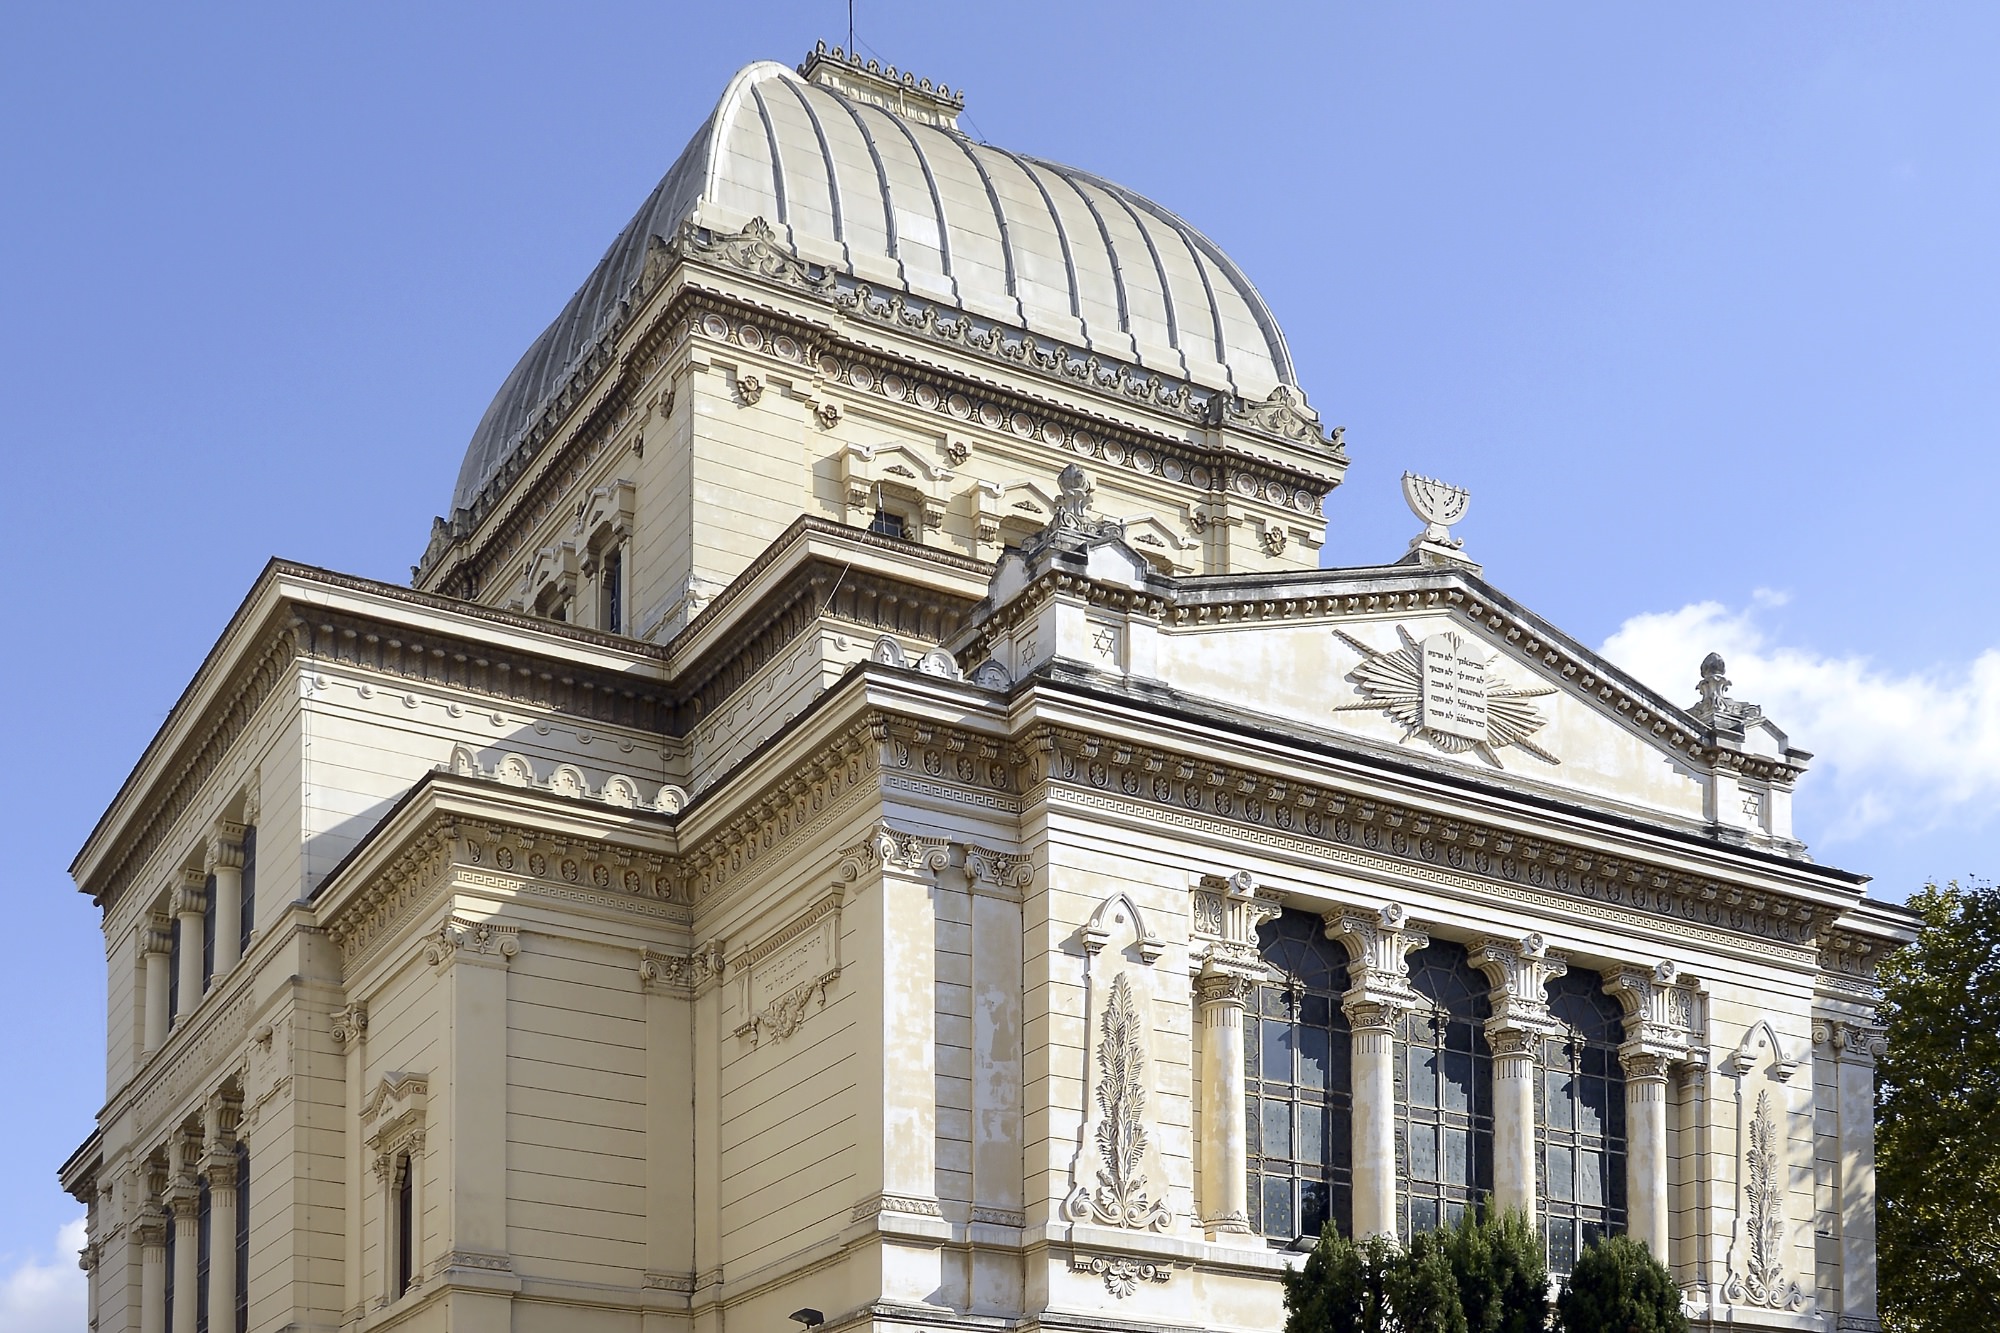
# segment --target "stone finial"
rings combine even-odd
[[[1094,487],[1088,476],[1078,464],[1070,463],[1059,472],[1057,479],[1059,494],[1054,506],[1055,510],[1052,526],[1059,530],[1085,531],[1089,521],[1087,516],[1093,500]]]
[[[1724,660],[1719,653],[1711,652],[1702,659],[1697,687],[1699,700],[1690,711],[1699,720],[1712,726],[1738,729],[1762,717],[1761,707],[1729,698],[1731,682],[1725,674],[1726,668]]]

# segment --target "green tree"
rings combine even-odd
[[[1908,903],[1924,918],[1916,943],[1887,957],[1879,969],[1889,1044],[1878,1068],[1877,1220],[1881,1309],[1885,1327],[1898,1333],[1933,1333],[1991,1327],[2000,1305],[2000,892],[1992,884],[1927,886]]]
[[[1284,1333],[1385,1333],[1388,1311],[1386,1289],[1389,1271],[1400,1258],[1392,1243],[1377,1235],[1357,1244],[1341,1236],[1329,1222],[1302,1267],[1284,1274],[1284,1297],[1287,1313]]]
[[[1681,1308],[1681,1295],[1669,1272],[1641,1243],[1619,1234],[1588,1247],[1580,1256],[1559,1297],[1555,1325],[1557,1333],[1688,1333],[1688,1325]]]
[[[1485,1209],[1468,1211],[1445,1239],[1469,1333],[1542,1333],[1547,1323],[1548,1274],[1541,1240],[1523,1212],[1517,1209],[1496,1212],[1489,1201]]]
[[[1389,1307],[1399,1333],[1467,1333],[1467,1320],[1459,1297],[1459,1277],[1453,1268],[1449,1233],[1441,1230],[1419,1233],[1390,1266],[1386,1282]]]

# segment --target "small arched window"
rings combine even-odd
[[[1490,1014],[1489,983],[1471,964],[1464,946],[1440,940],[1408,955],[1409,975],[1422,1002],[1404,1019],[1397,1082],[1399,1130],[1399,1225],[1404,1238],[1453,1223],[1492,1190],[1492,1064],[1483,1026]]]
[[[1601,975],[1586,969],[1573,969],[1548,984],[1550,1012],[1565,1027],[1564,1035],[1543,1042],[1543,1080],[1538,1099],[1537,1133],[1539,1202],[1551,1272],[1568,1273],[1582,1249],[1595,1240],[1626,1230],[1624,1080],[1617,1049],[1623,1037],[1623,1013],[1617,1001],[1603,993]]]
[[[1259,928],[1261,956],[1282,978],[1258,986],[1245,1013],[1246,1107],[1249,1161],[1248,1201],[1252,1230],[1283,1243],[1318,1235],[1326,1221],[1334,1221],[1343,1235],[1352,1235],[1351,1113],[1351,1033],[1340,1002],[1350,983],[1344,947],[1326,939],[1321,916],[1288,910]]]

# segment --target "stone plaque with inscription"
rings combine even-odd
[[[1487,738],[1489,723],[1485,664],[1475,647],[1451,633],[1435,633],[1420,641],[1422,727],[1429,731],[1483,742]]]

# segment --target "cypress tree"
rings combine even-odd
[[[1518,1208],[1496,1213],[1489,1203],[1476,1217],[1470,1209],[1446,1238],[1469,1333],[1542,1333],[1547,1324],[1548,1274],[1540,1237]]]
[[[1688,1333],[1688,1324],[1682,1312],[1679,1291],[1667,1269],[1640,1243],[1620,1234],[1590,1246],[1582,1253],[1557,1302],[1556,1333]]]
[[[1452,1263],[1451,1232],[1431,1231],[1417,1235],[1407,1251],[1398,1256],[1389,1271],[1388,1286],[1389,1305],[1400,1333],[1468,1333],[1466,1315],[1459,1296],[1459,1278]]]

